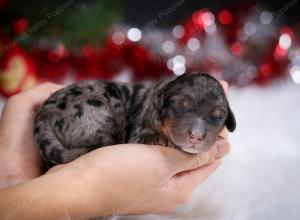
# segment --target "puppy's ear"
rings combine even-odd
[[[157,109],[161,109],[163,107],[167,91],[170,86],[170,81],[162,81],[162,82],[158,84],[156,88],[154,89],[155,91],[153,93],[153,103],[155,108]]]
[[[160,109],[162,108],[164,104],[165,94],[164,95],[165,91],[165,88],[162,88],[158,90],[153,97],[153,102],[154,106],[156,109]]]
[[[229,131],[232,132],[236,129],[236,120],[234,115],[231,109],[230,108],[229,106],[228,108],[228,113],[225,123],[226,126]]]

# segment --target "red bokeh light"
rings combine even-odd
[[[16,19],[13,23],[13,30],[16,32],[14,33],[20,34],[26,31],[28,27],[29,23],[27,19],[25,18],[20,18]]]
[[[270,75],[272,72],[272,68],[270,64],[266,63],[262,64],[260,67],[260,71],[262,75],[266,77]]]
[[[277,44],[274,55],[275,58],[279,58],[283,57],[287,54],[287,50],[286,50],[282,48],[278,45]]]
[[[226,25],[230,24],[232,21],[232,15],[230,11],[227,10],[223,10],[219,13],[218,18],[220,23]]]
[[[205,25],[203,18],[203,16],[206,12],[210,12],[209,11],[207,8],[203,8],[205,9],[202,9],[193,13],[192,18],[193,22],[195,23],[198,28],[203,29]]]
[[[48,58],[50,62],[54,63],[58,62],[59,58],[57,54],[53,51],[50,51],[48,54]]]
[[[245,48],[243,44],[239,42],[236,42],[232,44],[231,49],[232,53],[237,56],[238,56],[242,55],[245,51]]]
[[[291,36],[293,39],[294,35],[294,32],[291,27],[285,26],[286,27],[282,27],[280,31],[281,34],[287,34]]]
[[[84,46],[83,44],[81,51],[83,55],[83,56],[87,57],[90,56],[95,55],[95,51],[94,47],[90,44],[85,44]]]

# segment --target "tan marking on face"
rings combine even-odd
[[[161,124],[160,129],[164,135],[165,134],[166,136],[170,136],[169,135],[171,131],[171,127],[172,125],[171,120],[167,120],[162,123],[164,124]]]

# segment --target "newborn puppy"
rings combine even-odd
[[[222,87],[218,81],[209,75],[197,73],[198,74],[185,74],[173,80],[165,80],[151,86],[137,85],[96,80],[92,81],[84,81],[64,88],[52,94],[40,110],[36,116],[34,134],[40,151],[46,163],[55,164],[66,163],[94,149],[105,146],[124,143],[138,143],[163,145],[176,148],[189,153],[198,153],[208,150],[215,142],[219,132],[226,126],[229,131],[234,131],[236,125],[234,116],[230,108]]]

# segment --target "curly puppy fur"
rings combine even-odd
[[[219,82],[208,74],[185,74],[173,80],[165,80],[150,86],[96,80],[84,81],[66,87],[52,94],[44,104],[36,116],[34,134],[39,150],[46,163],[51,164],[67,163],[92,150],[100,147],[124,143],[133,143],[156,144],[174,147],[189,153],[199,153],[209,149],[214,143],[219,132],[226,126],[230,132],[236,128],[235,119],[229,105],[222,87]]]

